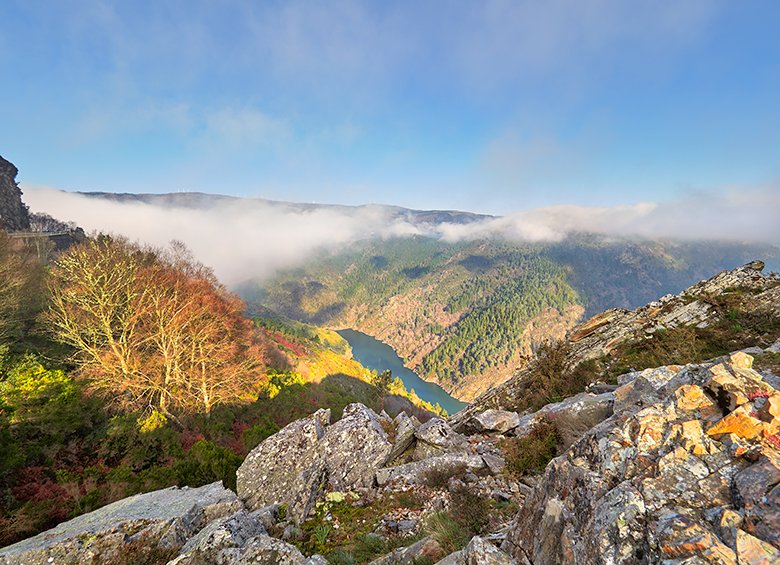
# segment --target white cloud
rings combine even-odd
[[[690,194],[676,200],[661,202],[648,202],[612,207],[594,207],[567,205],[553,206],[520,212],[474,224],[464,225],[442,225],[436,229],[448,241],[496,236],[519,240],[542,241],[559,241],[571,232],[588,232],[619,236],[635,236],[651,238],[665,238],[756,241],[780,245],[780,224],[776,221],[780,210],[780,186],[770,185],[763,187],[739,188]]]
[[[419,233],[414,227],[404,222],[389,222],[386,209],[380,207],[295,209],[281,204],[271,204],[261,201],[235,199],[223,201],[207,209],[163,207],[144,203],[130,203],[90,197],[49,188],[24,186],[24,198],[33,211],[44,211],[60,219],[74,221],[86,230],[121,234],[145,243],[162,246],[175,239],[185,242],[199,260],[214,268],[220,278],[228,284],[236,284],[249,277],[267,277],[280,269],[293,266],[318,254],[330,252],[358,239],[377,236],[386,237]]]

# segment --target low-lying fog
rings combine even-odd
[[[215,199],[208,208],[175,207],[137,202],[121,202],[41,187],[23,186],[24,198],[33,212],[45,212],[61,220],[74,221],[88,232],[97,231],[122,234],[145,243],[164,245],[174,238],[185,242],[199,260],[212,267],[226,284],[235,285],[249,278],[265,278],[280,269],[294,266],[319,254],[338,249],[352,242],[372,237],[427,235],[451,242],[497,236],[512,240],[557,241],[573,231],[586,231],[609,235],[666,238],[733,240],[780,244],[780,188],[772,186],[761,189],[696,194],[674,202],[651,202],[611,207],[554,206],[519,212],[464,224],[453,223],[419,224],[397,217],[391,209],[379,206],[350,207],[318,207],[306,210],[278,203],[248,199]]]

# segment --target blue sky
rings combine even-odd
[[[780,191],[780,5],[776,2],[582,0],[576,1],[303,2],[299,1],[129,2],[0,0],[1,154],[19,166],[22,185],[90,191],[162,192],[192,190],[288,200],[354,204],[377,202],[420,208],[456,208],[499,214],[549,205],[616,206],[644,202],[671,202],[726,192]]]

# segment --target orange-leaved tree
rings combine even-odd
[[[125,240],[101,236],[76,246],[61,256],[53,267],[51,280],[52,302],[46,318],[58,339],[73,346],[82,374],[88,378],[93,388],[113,397],[118,403],[133,409],[147,409],[171,416],[177,411],[209,413],[216,404],[254,398],[265,379],[266,344],[244,317],[242,301],[219,284],[211,271],[195,261],[181,244],[174,243],[169,251],[142,248]]]

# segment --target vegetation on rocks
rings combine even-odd
[[[615,414],[610,420],[589,430],[582,439],[548,465],[517,517],[507,544],[516,558],[540,562],[592,563],[599,562],[630,563],[638,562],[661,563],[670,559],[724,563],[772,563],[780,559],[780,542],[777,527],[780,522],[777,481],[780,471],[780,452],[774,439],[780,426],[780,392],[764,380],[763,376],[751,368],[753,358],[741,352],[703,365],[670,366],[629,374],[615,393]]]
[[[412,494],[406,495],[395,493],[380,497],[367,504],[355,504],[359,497],[341,493],[331,493],[338,496],[331,496],[323,502],[318,503],[314,515],[303,523],[292,542],[306,554],[318,553],[328,557],[330,561],[338,563],[365,563],[398,547],[412,543],[420,537],[409,536],[391,540],[375,533],[376,526],[385,514],[394,509],[421,509],[421,501]]]
[[[560,442],[559,433],[555,425],[551,422],[545,420],[536,423],[526,436],[505,438],[498,445],[504,453],[507,471],[518,478],[525,475],[541,472],[557,453]]]

